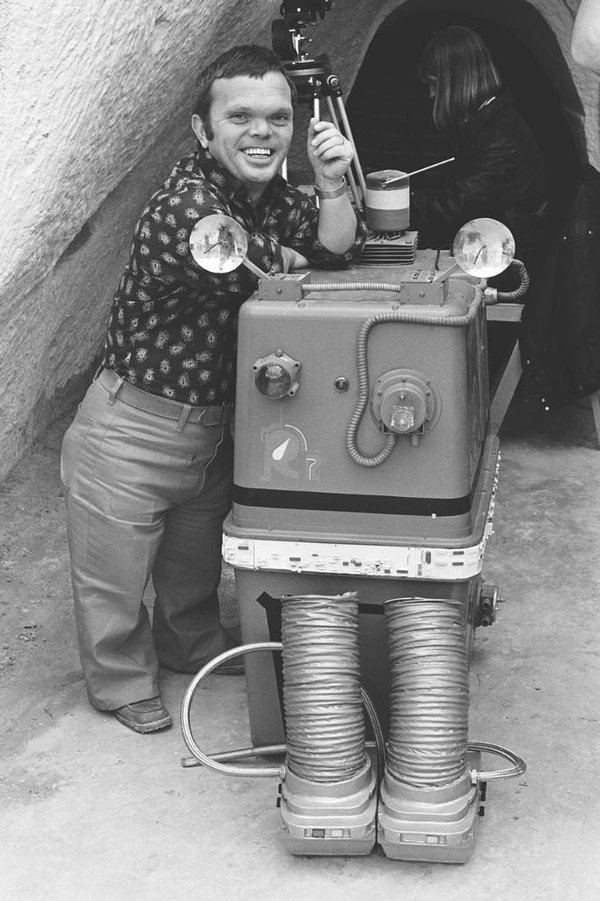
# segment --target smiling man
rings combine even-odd
[[[98,709],[113,712],[120,722],[137,732],[153,732],[171,726],[171,716],[159,697],[159,665],[190,674],[236,643],[221,626],[217,592],[221,568],[221,526],[230,505],[232,473],[231,422],[234,398],[237,316],[241,303],[255,291],[257,279],[245,266],[227,274],[213,274],[200,269],[191,255],[189,241],[192,229],[202,217],[220,212],[232,217],[248,232],[248,258],[265,272],[279,273],[308,265],[342,268],[361,250],[364,231],[347,196],[345,176],[353,157],[353,148],[331,123],[311,120],[306,148],[314,173],[320,207],[278,175],[292,142],[295,89],[279,59],[269,49],[247,44],[224,53],[200,74],[191,125],[200,145],[194,153],[178,162],[166,182],[151,198],[136,227],[129,258],[111,307],[103,364],[64,438],[61,465],[67,500],[67,524],[80,655],[90,701]],[[142,596],[151,577],[156,595],[152,627]]]

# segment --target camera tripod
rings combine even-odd
[[[324,54],[311,59],[303,50],[306,39],[303,34],[304,29],[315,22],[318,15],[322,19],[331,6],[330,0],[308,0],[302,3],[296,1],[292,3],[282,2],[281,11],[284,19],[272,21],[272,42],[274,51],[280,57],[287,72],[297,89],[299,102],[312,103],[313,117],[319,120],[321,116],[321,102],[325,101],[330,119],[343,136],[352,144],[355,154],[351,167],[347,174],[356,207],[363,210],[366,200],[366,185],[343,101],[340,79],[331,69],[328,57]]]
[[[340,78],[330,70],[327,55],[313,59],[300,59],[284,63],[285,68],[296,86],[300,102],[305,101],[312,102],[313,116],[320,120],[322,103],[324,99],[330,119],[343,136],[354,146],[355,155],[348,173],[348,181],[357,207],[363,210],[366,197],[366,185],[343,100]]]

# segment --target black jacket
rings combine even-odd
[[[526,262],[542,244],[545,238],[543,226],[546,218],[547,188],[542,157],[529,129],[507,95],[500,95],[460,125],[455,137],[455,162],[440,170],[443,180],[438,186],[427,188],[415,178],[411,186],[414,191],[411,201],[411,227],[420,230],[419,243],[421,247],[450,247],[458,229],[471,219],[482,217],[495,218],[506,224],[513,234],[517,247],[516,257]]]
[[[521,345],[530,392],[541,401],[543,409],[572,401],[600,390],[600,172],[590,165],[585,165],[565,213],[550,240],[535,302],[525,307],[522,323]]]

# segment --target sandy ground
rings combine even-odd
[[[485,578],[499,584],[507,601],[494,628],[478,631],[471,675],[471,738],[506,744],[527,760],[526,776],[491,784],[474,856],[464,867],[388,861],[378,849],[367,858],[315,859],[289,856],[280,841],[275,779],[230,779],[205,770],[181,768],[181,758],[188,753],[179,727],[150,736],[138,736],[88,706],[80,671],[72,618],[62,491],[57,473],[60,441],[68,419],[57,423],[0,488],[0,705],[3,721],[0,773],[0,898],[4,901],[72,901],[260,899],[276,893],[290,900],[319,896],[326,901],[376,898],[410,901],[484,901],[510,897],[515,901],[593,901],[600,885],[598,772],[600,656],[598,645],[600,458],[589,405],[586,401],[541,420],[521,405],[509,416],[502,440],[503,458],[495,536],[486,555]],[[249,743],[244,679],[210,676],[200,692],[192,721],[206,750],[224,750]],[[189,677],[164,673],[162,694],[176,717]],[[231,572],[226,574],[223,596],[226,619],[235,626],[237,615]]]

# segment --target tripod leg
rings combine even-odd
[[[362,205],[355,178],[351,167],[347,172],[348,179],[355,203],[358,208],[362,210]],[[330,116],[333,123],[343,134],[344,132],[340,125],[339,120],[331,97],[327,95],[326,99]],[[351,166],[355,166],[357,159],[356,154]],[[347,137],[349,137],[346,131],[345,133]],[[353,147],[355,143],[352,141]],[[362,196],[366,197],[366,193]]]
[[[351,128],[341,96],[336,97],[340,118],[344,127],[344,131],[356,150],[356,146],[352,134]],[[355,155],[354,162],[357,177],[363,198],[366,202],[366,185],[363,173],[357,155]]]

